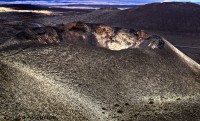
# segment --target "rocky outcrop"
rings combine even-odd
[[[37,27],[39,28],[27,29],[23,30],[25,31],[20,32],[17,34],[12,38],[4,43],[0,45],[0,50],[10,49],[14,49],[16,47],[30,46],[39,45],[56,44],[60,42],[59,38],[56,31],[51,27]]]
[[[57,33],[52,27],[42,27],[40,28],[28,29],[16,35],[16,37],[17,39],[22,41],[26,40],[30,40],[37,44],[47,44],[58,43],[59,41]]]
[[[15,35],[20,32],[24,30],[25,29],[29,29],[33,28],[44,27],[44,25],[40,23],[34,22],[30,22],[18,20],[14,20],[10,21],[10,20],[0,20],[0,36],[1,36],[0,40],[0,44],[5,42],[7,40]],[[6,16],[2,15],[1,14],[2,18],[3,19],[3,17],[4,17]],[[8,15],[8,16],[12,16],[13,17],[12,15]],[[17,19],[15,18],[14,18],[12,19]],[[22,18],[21,16],[20,18]]]
[[[101,47],[106,48],[112,50],[119,50],[131,48],[138,48],[142,47],[143,44],[147,42],[147,41],[145,40],[151,39],[153,36],[150,34],[141,30],[137,31],[132,29],[127,29],[115,27],[113,27],[106,25],[92,24],[77,22],[72,22],[74,23],[69,23],[65,25],[64,29],[64,36],[65,40],[71,41],[84,43],[96,46],[97,47]],[[151,47],[151,44],[154,44],[149,41],[148,42],[150,42],[146,47]],[[156,44],[164,43],[162,40],[158,40],[158,43]]]
[[[93,24],[78,22],[72,22],[70,23],[65,24],[61,25],[58,25],[54,27],[41,27],[30,29],[26,29],[23,31],[19,33],[14,37],[0,46],[0,50],[8,48],[12,48],[13,46],[18,47],[16,46],[43,45],[56,44],[61,41],[75,43],[88,45],[97,47],[101,47],[106,48],[110,50],[121,50],[131,48],[153,48],[151,49],[159,48],[161,49],[164,42],[160,39],[154,40],[152,39],[154,36],[142,30],[138,30],[138,31],[131,29],[127,29],[116,27],[112,27],[107,25],[99,24]]]

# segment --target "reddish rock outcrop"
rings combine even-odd
[[[161,40],[156,40],[151,38],[154,37],[150,34],[141,30],[126,29],[117,27],[112,27],[107,25],[99,24],[93,24],[78,22],[71,22],[73,23],[69,23],[55,26],[56,27],[41,27],[30,29],[26,29],[23,31],[19,33],[11,39],[1,45],[0,46],[0,50],[8,48],[11,48],[20,46],[41,45],[47,45],[56,44],[62,41],[65,42],[88,45],[90,46],[101,47],[106,48],[112,50],[121,50],[131,48],[161,48],[160,44],[158,43],[165,43]]]
[[[120,28],[116,27],[112,27],[107,25],[92,24],[79,22],[73,22],[64,25],[64,40],[79,43],[91,44],[96,46],[106,48],[112,50],[119,50],[131,48],[140,48],[140,44],[141,45],[146,41],[143,41],[149,39],[153,36],[151,34],[147,33],[142,30],[137,31],[135,30]]]

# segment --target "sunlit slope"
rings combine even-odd
[[[117,51],[113,51],[105,49],[88,46],[82,46],[78,44],[72,44],[68,43],[63,45],[37,48],[29,48],[13,55],[6,53],[2,53],[1,66],[1,103],[1,116],[13,116],[13,114],[29,114],[52,115],[56,117],[60,120],[98,120],[102,121],[109,120],[185,120],[195,120],[200,119],[199,113],[199,95],[200,87],[198,70],[200,65],[193,63],[197,70],[193,71],[188,62],[184,62],[184,58],[180,58],[178,54],[166,43],[163,49],[132,49]]]

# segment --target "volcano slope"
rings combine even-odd
[[[82,21],[93,23],[101,23],[108,24],[114,26],[120,26],[128,28],[135,28],[149,30],[157,30],[176,32],[188,32],[199,33],[200,31],[200,20],[199,16],[200,12],[200,5],[188,2],[165,2],[163,3],[154,3],[148,4],[134,8],[127,9],[123,10],[97,10],[86,15],[82,17],[81,16]]]
[[[114,26],[121,27],[138,29],[142,29],[149,32],[161,35],[168,39],[173,45],[179,45],[184,46],[195,47],[199,48],[200,44],[199,40],[200,36],[199,31],[200,33],[200,16],[199,18],[200,12],[200,5],[192,3],[186,2],[168,2],[164,3],[153,3],[140,6],[136,8],[132,8],[124,10],[97,10],[80,17],[79,22],[81,19],[81,21],[93,23],[102,23]],[[179,48],[180,50],[192,58],[199,63],[200,63],[200,53],[199,49],[184,48],[180,47]]]
[[[50,120],[69,121],[67,120],[82,121],[86,120],[93,121],[145,121],[157,121],[172,121],[192,120],[196,121],[200,120],[200,65],[185,55],[173,46],[164,38],[141,31],[112,27],[106,25],[90,24],[78,22],[75,22],[53,27],[44,27],[25,30],[15,36],[1,45],[0,76],[0,116],[1,120],[18,120],[22,119],[27,120]],[[51,44],[48,46],[41,46],[47,44]]]

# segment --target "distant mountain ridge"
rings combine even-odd
[[[115,11],[111,12],[105,11],[97,11],[87,16],[84,20],[84,21],[88,21],[88,17],[90,16],[94,18],[89,20],[90,22],[95,23],[103,22],[103,23],[115,26],[124,26],[128,28],[134,28],[152,30],[177,31],[175,32],[200,32],[200,5],[192,3],[186,2],[169,2],[165,3],[154,3],[148,4],[134,8],[124,10],[120,11]],[[101,16],[101,18],[98,17]]]

